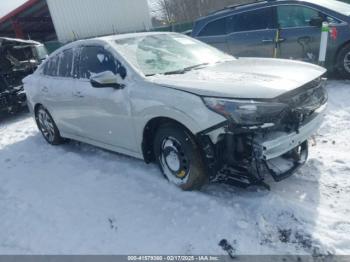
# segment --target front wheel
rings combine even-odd
[[[175,124],[168,124],[160,127],[157,132],[154,142],[154,153],[161,170],[166,178],[173,183],[184,190],[199,190],[208,181],[208,177],[204,167],[200,152],[195,140],[189,132],[180,126]]]
[[[48,111],[49,110],[45,109],[42,105],[36,111],[35,116],[36,122],[39,129],[47,142],[52,145],[58,145],[62,143],[63,141],[62,137],[61,137],[58,129],[52,117]]]
[[[338,55],[337,60],[337,70],[339,74],[341,77],[346,79],[350,79],[350,45],[348,45],[341,49],[341,50]]]

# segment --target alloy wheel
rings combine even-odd
[[[349,52],[345,55],[344,60],[344,67],[347,72],[350,73],[350,52]]]
[[[37,116],[37,118],[39,125],[41,131],[45,138],[51,143],[54,141],[55,137],[55,131],[53,122],[50,115],[49,115],[47,111],[43,109],[39,109]]]

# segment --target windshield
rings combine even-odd
[[[38,58],[40,61],[44,60],[48,57],[48,53],[44,45],[37,45],[36,48],[37,53],[38,57]]]
[[[115,40],[116,43],[120,52],[126,59],[147,76],[158,74],[163,74],[194,68],[197,66],[215,63],[234,59],[233,57],[203,43],[186,36],[178,34],[156,34],[154,35],[149,35]]]

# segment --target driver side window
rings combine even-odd
[[[82,49],[80,56],[80,61],[79,72],[80,78],[88,79],[94,74],[100,73],[106,71],[110,71],[116,74],[117,72],[117,64],[115,58],[108,52],[104,48],[96,46],[87,46]]]
[[[278,17],[278,21],[280,28],[286,28],[305,27],[310,26],[310,22],[312,18],[322,17],[320,13],[316,10],[304,6],[290,5],[285,5],[281,6],[278,6],[277,9]]]

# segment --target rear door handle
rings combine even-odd
[[[272,39],[271,39],[263,39],[262,42],[265,43],[272,43],[276,41]],[[277,40],[278,42],[279,43],[286,41],[286,39],[284,38],[280,38]]]
[[[49,89],[45,86],[41,88],[41,91],[45,93],[48,93]]]
[[[272,43],[275,41],[272,39],[263,39],[262,42],[265,43]]]

